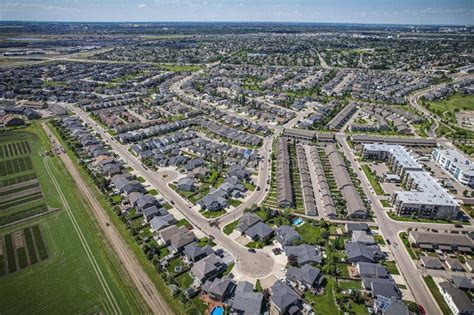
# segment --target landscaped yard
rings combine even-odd
[[[320,236],[320,231],[322,230],[318,227],[315,227],[308,222],[307,222],[302,225],[296,228],[296,230],[300,235],[303,241],[308,244],[316,244]]]
[[[224,270],[223,276],[226,276],[230,274],[235,265],[236,264],[232,263],[228,266],[227,267],[225,271]]]
[[[325,292],[323,295],[317,296],[307,292],[304,295],[305,299],[312,305],[315,314],[327,315],[328,314],[339,314],[340,312],[336,304],[333,291],[334,285],[336,280],[332,277],[327,277],[327,283],[325,288]]]
[[[232,233],[237,225],[239,221],[237,220],[233,222],[228,224],[225,227],[224,225],[223,232],[227,235],[228,235]]]
[[[252,241],[247,244],[246,243],[246,247],[250,248],[259,249],[263,248],[265,246],[264,242],[260,240],[255,240],[257,241]]]
[[[221,216],[225,214],[227,212],[224,210],[219,210],[215,211],[205,211],[201,212],[202,215],[207,218],[216,218]]]
[[[376,234],[375,236],[374,234],[374,239],[377,244],[382,245],[386,245],[385,240],[384,240],[382,235],[380,235]]]
[[[399,275],[400,274],[397,267],[395,262],[393,261],[385,261],[383,264],[391,274],[395,275]]]
[[[176,274],[175,267],[180,266],[184,269],[184,264],[181,259],[180,257],[177,257],[168,262],[170,263],[169,264],[166,268],[170,274]]]
[[[175,279],[177,284],[184,290],[190,288],[193,282],[193,278],[192,278],[187,271],[176,278]]]

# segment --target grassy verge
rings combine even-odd
[[[431,293],[435,299],[443,314],[446,315],[452,314],[452,313],[449,307],[445,301],[435,282],[434,281],[431,276],[427,276],[423,278]]]
[[[384,192],[382,187],[372,172],[369,166],[367,165],[362,165],[361,167],[364,173],[365,174],[374,190],[374,192],[378,195],[384,195]]]
[[[419,259],[419,255],[416,253],[415,252],[411,246],[410,242],[408,240],[408,236],[406,232],[403,232],[399,235],[409,255],[413,260],[417,260]]]

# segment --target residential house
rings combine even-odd
[[[208,294],[213,300],[222,302],[226,300],[231,297],[236,287],[236,283],[231,278],[227,277],[221,278],[215,278],[211,280],[206,281],[202,287],[202,290]]]
[[[281,225],[275,230],[276,234],[276,239],[282,246],[286,246],[291,245],[296,241],[301,240],[301,237],[295,229],[287,225]]]

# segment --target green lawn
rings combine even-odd
[[[393,261],[385,261],[383,264],[392,275],[398,275],[400,274],[397,267],[395,262]]]
[[[47,249],[49,258],[18,272],[0,278],[0,314],[23,314],[98,313],[112,313],[111,306],[115,301],[122,313],[149,313],[148,309],[125,275],[115,255],[104,242],[104,237],[95,223],[84,199],[77,191],[75,184],[58,157],[41,158],[38,153],[49,146],[49,141],[39,126],[35,124],[23,131],[4,132],[0,134],[0,142],[14,140],[29,140],[33,146],[32,161],[48,204],[62,210],[11,228],[3,229],[3,234],[35,224],[40,226]],[[111,300],[108,299],[102,287],[69,217],[51,181],[44,165],[43,161],[48,163],[54,176],[61,185],[61,189],[71,208],[71,212],[83,233],[85,239],[111,293]]]
[[[374,240],[375,240],[377,244],[381,245],[385,245],[386,244],[384,239],[383,239],[382,235],[380,235],[376,234],[375,236],[374,234]]]
[[[333,288],[336,280],[332,277],[327,277],[327,283],[325,289],[325,294],[316,296],[308,292],[304,294],[305,299],[312,305],[315,314],[327,315],[328,314],[341,314],[337,306],[335,301]]]
[[[102,207],[106,210],[109,216],[111,223],[113,223],[129,247],[134,253],[140,264],[163,298],[166,302],[176,314],[183,314],[188,311],[195,309],[195,306],[189,303],[185,305],[178,300],[173,298],[171,294],[168,286],[161,276],[157,273],[154,265],[147,259],[142,250],[125,226],[121,220],[115,213],[108,203],[106,197],[96,189],[93,189],[94,195],[100,203]],[[80,167],[74,154],[69,148],[67,152],[75,164],[83,178],[90,187],[94,187],[94,183],[91,178],[84,169]],[[53,133],[60,137],[57,131],[51,126]],[[167,203],[163,206],[167,209],[171,208],[170,204]],[[63,145],[66,145],[63,139],[62,141]]]
[[[237,220],[230,223],[225,226],[224,225],[223,231],[226,235],[230,235],[233,232],[239,221]]]
[[[235,265],[234,263],[231,263],[226,269],[223,274],[223,276],[226,276],[230,274]]]
[[[235,207],[237,207],[242,204],[242,201],[235,199],[229,199],[229,205]]]
[[[167,271],[171,274],[175,274],[175,267],[180,266],[184,269],[184,264],[181,259],[182,258],[178,257],[176,258],[175,258],[170,261],[169,260],[169,265],[166,267]]]
[[[296,230],[300,235],[303,241],[308,244],[316,244],[318,239],[320,235],[320,229],[319,227],[315,227],[308,222],[307,222],[302,225],[296,228]]]
[[[185,290],[191,286],[193,282],[193,278],[190,276],[188,272],[186,272],[176,278],[175,279],[177,284],[184,290]]]
[[[252,241],[247,244],[246,243],[246,247],[250,248],[259,249],[263,248],[266,245],[260,240],[255,240],[257,241]]]
[[[388,216],[392,219],[397,221],[414,222],[430,223],[447,224],[458,224],[467,225],[471,224],[469,222],[465,222],[453,220],[435,219],[431,219],[419,218],[407,216],[399,216],[393,212],[389,211],[391,212],[387,212]]]
[[[206,218],[216,218],[221,216],[225,214],[227,212],[224,210],[220,210],[216,211],[204,211],[200,214]]]
[[[449,307],[445,301],[442,295],[431,276],[425,276],[427,277],[423,277],[423,278],[425,282],[439,306],[444,315],[448,315],[452,313]]]
[[[362,282],[359,280],[354,281],[350,280],[338,280],[338,286],[343,290],[354,289],[361,290],[362,288]]]
[[[400,237],[411,258],[415,260],[419,259],[419,257],[417,253],[415,253],[415,252],[411,246],[410,241],[409,243],[408,237],[406,232],[402,232],[401,234],[400,232]]]
[[[380,203],[381,201],[382,206],[387,208],[391,207],[391,204],[389,200],[380,200]]]
[[[368,165],[362,165],[361,167],[364,173],[368,179],[372,187],[377,195],[384,195],[384,191],[382,187],[378,181]]]
[[[192,72],[200,70],[202,67],[199,65],[181,65],[164,64],[160,65],[160,67],[166,70],[176,72]]]

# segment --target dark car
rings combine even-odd
[[[387,237],[386,241],[387,245],[391,245],[391,242]]]
[[[216,255],[220,257],[222,257],[224,252],[224,250],[222,249],[217,249],[215,252]]]
[[[252,253],[256,253],[256,250],[252,248],[249,248],[248,251]]]
[[[175,202],[172,200],[170,200],[170,203],[173,205],[175,205]]]

